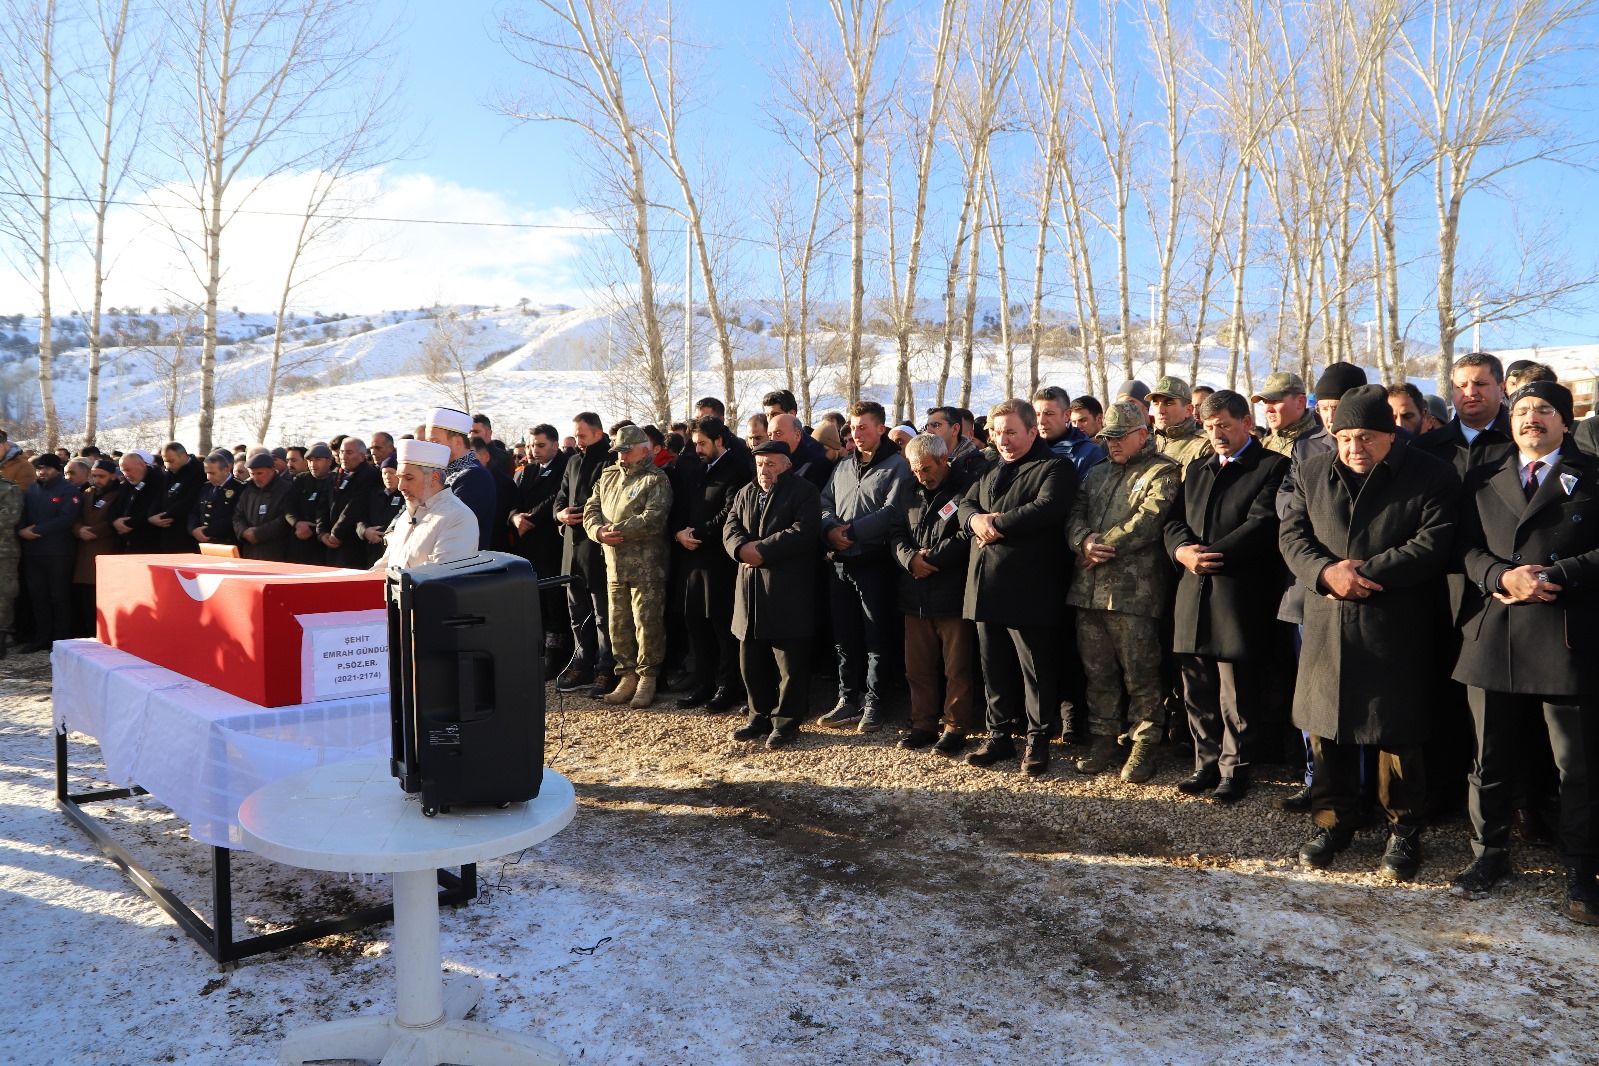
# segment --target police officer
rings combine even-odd
[[[1080,773],[1100,773],[1120,763],[1121,705],[1125,692],[1127,733],[1133,747],[1120,769],[1123,781],[1146,783],[1155,773],[1158,743],[1166,725],[1161,693],[1161,646],[1158,621],[1169,611],[1172,567],[1165,554],[1163,532],[1183,475],[1175,461],[1156,452],[1142,409],[1135,402],[1119,401],[1107,411],[1101,438],[1110,460],[1093,468],[1082,486],[1067,526],[1067,544],[1080,558],[1066,601],[1078,609],[1077,643],[1087,678],[1086,692],[1092,747],[1076,764]]]
[[[197,504],[189,514],[188,533],[194,542],[230,545],[238,543],[233,528],[233,514],[244,486],[232,476],[232,458],[227,452],[215,452],[205,458],[203,465],[206,483],[202,488]]]
[[[604,469],[584,506],[583,525],[588,536],[603,546],[606,565],[611,645],[618,683],[605,697],[606,702],[647,709],[653,702],[665,646],[664,614],[667,549],[665,533],[672,505],[672,489],[664,472],[654,466],[649,438],[639,426],[621,426],[612,449],[617,463]]]

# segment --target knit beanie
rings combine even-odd
[[[1336,362],[1329,365],[1315,384],[1314,393],[1317,400],[1332,400],[1341,399],[1350,390],[1367,385],[1368,379],[1363,369],[1346,362]]]
[[[1333,433],[1348,429],[1367,430],[1391,433],[1396,431],[1396,425],[1385,386],[1379,385],[1363,385],[1345,392],[1340,399],[1331,428]]]
[[[1556,409],[1568,430],[1574,425],[1573,400],[1572,394],[1568,388],[1556,382],[1543,380],[1528,383],[1519,388],[1510,398],[1510,406],[1512,410],[1521,398],[1533,396],[1543,400]]]

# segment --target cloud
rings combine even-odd
[[[368,312],[447,303],[512,304],[524,296],[537,303],[585,303],[585,288],[576,269],[581,242],[593,238],[586,216],[562,206],[531,207],[510,202],[503,195],[416,173],[379,172],[365,177],[354,197],[362,202],[345,210],[361,218],[344,224],[302,258],[296,273],[303,281],[290,299],[294,310]],[[108,217],[108,272],[104,305],[146,307],[201,301],[203,264],[193,242],[195,214],[180,207],[184,197],[178,189],[157,187],[135,205],[114,207]],[[257,182],[236,181],[229,200],[241,209],[228,225],[223,238],[221,305],[262,312],[276,309],[309,193],[319,175],[308,172]],[[57,222],[59,254],[52,299],[57,313],[87,308],[92,290],[87,250],[69,241],[76,221],[65,205]],[[38,292],[15,273],[0,274],[0,308],[26,312],[38,309]],[[189,228],[189,234],[176,238],[168,222]]]

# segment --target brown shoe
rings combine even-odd
[[[1048,737],[1043,735],[1029,736],[1021,764],[1021,768],[1024,774],[1035,776],[1047,772],[1049,765]]]
[[[1555,837],[1542,818],[1536,811],[1529,809],[1515,809],[1512,815],[1512,831],[1515,836],[1530,844],[1547,845],[1555,843]]]

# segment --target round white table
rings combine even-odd
[[[483,994],[476,978],[454,977],[446,984],[442,973],[436,869],[500,857],[546,840],[570,823],[576,811],[573,787],[561,774],[545,769],[538,798],[504,808],[462,807],[433,818],[423,817],[419,795],[402,792],[385,759],[366,759],[323,766],[275,781],[250,795],[239,809],[239,822],[247,849],[280,863],[313,870],[394,874],[394,955],[397,984],[396,1013],[392,1016],[331,1021],[291,1033],[280,1048],[279,1061],[294,1064],[330,1059],[381,1060],[383,1066],[507,1066],[567,1064],[567,1054],[549,1042],[465,1019]]]

